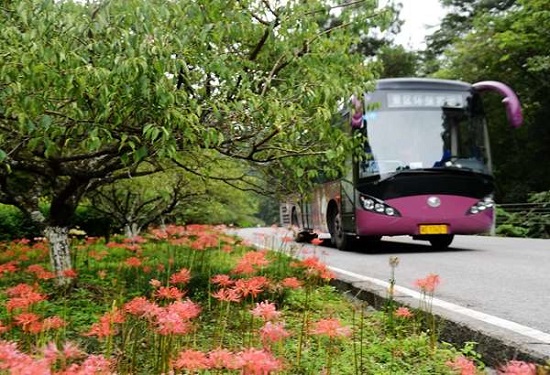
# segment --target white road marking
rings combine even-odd
[[[430,299],[432,306],[436,306],[492,325],[503,328],[533,339],[540,343],[550,344],[550,334],[513,322],[474,310],[451,303],[436,298]],[[365,281],[387,288],[391,287],[389,282],[378,279],[365,276],[358,274],[334,267],[328,266],[329,269],[339,274],[346,275],[354,278],[358,281]],[[395,291],[409,296],[420,301],[425,298],[420,292],[396,285],[394,287]]]

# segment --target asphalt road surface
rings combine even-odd
[[[394,276],[400,293],[414,306],[415,281],[430,274],[438,274],[441,281],[435,292],[436,302],[440,302],[440,307],[456,319],[483,323],[489,331],[510,336],[539,349],[550,358],[550,240],[507,238],[483,236],[456,236],[449,249],[442,251],[434,251],[427,242],[411,240],[407,237],[386,237],[369,253],[359,248],[355,251],[345,252],[329,247],[281,242],[278,238],[289,234],[284,229],[266,228],[240,229],[237,234],[258,245],[277,249],[290,248],[299,253],[315,253],[336,272],[355,283],[378,286],[383,291],[390,275],[389,257],[399,257],[399,263]]]

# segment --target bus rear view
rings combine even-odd
[[[306,238],[305,233],[315,233],[330,238],[332,243],[340,249],[359,248],[384,236],[409,235],[416,239],[427,240],[436,248],[445,248],[450,245],[455,234],[476,234],[489,232],[493,224],[494,208],[493,194],[494,190],[490,150],[486,121],[480,94],[482,90],[495,90],[505,97],[510,122],[517,127],[522,121],[517,97],[508,87],[498,82],[483,82],[473,85],[463,82],[431,79],[399,78],[378,80],[375,91],[363,95],[360,101],[355,99],[355,112],[344,113],[345,121],[365,136],[364,153],[358,160],[350,160],[347,176],[335,181],[329,181],[316,187],[309,201],[293,206],[295,217],[299,217],[302,238]]]

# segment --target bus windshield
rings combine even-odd
[[[412,107],[384,108],[366,113],[366,130],[365,159],[360,162],[359,178],[378,176],[382,177],[405,170],[442,168],[468,171],[486,174],[490,174],[490,163],[485,119],[481,110],[471,111],[468,106],[443,107],[411,106]]]

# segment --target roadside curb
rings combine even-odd
[[[462,348],[466,342],[473,342],[477,344],[475,348],[476,352],[480,354],[484,363],[489,366],[496,368],[511,360],[518,360],[542,364],[547,364],[550,359],[550,344],[534,342],[532,339],[496,326],[470,318],[454,312],[434,306],[432,312],[437,319],[438,335],[440,341],[447,342]],[[383,309],[388,302],[387,289],[366,281],[359,281],[336,272],[337,277],[330,282],[334,287],[346,296],[356,300],[364,301],[377,310]],[[394,300],[397,304],[413,308],[417,308],[416,302],[413,298],[396,293]]]

